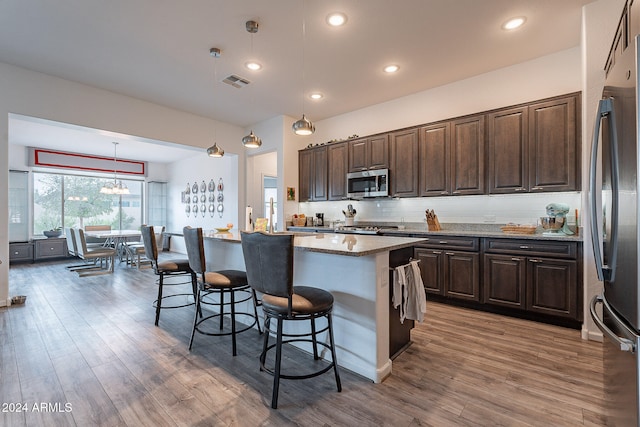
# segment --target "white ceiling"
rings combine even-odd
[[[303,2],[306,37],[302,38],[303,0],[195,0],[181,1],[159,0],[67,0],[60,2],[41,0],[1,0],[0,5],[0,61],[245,127],[278,115],[300,116],[303,110],[312,121],[323,119],[577,46],[580,41],[581,7],[594,0],[330,0]],[[325,22],[326,14],[340,10],[349,16],[345,27],[331,28]],[[248,86],[238,90],[219,81],[232,73],[252,81]],[[509,33],[501,29],[501,23],[514,16],[526,16],[526,25]],[[257,59],[265,68],[254,73],[243,67],[249,58]],[[251,36],[245,29],[245,22],[251,19],[259,21],[259,32]],[[394,75],[385,75],[381,69],[388,63],[397,63],[401,70]],[[326,96],[320,102],[305,98],[312,91],[320,91]],[[208,54],[211,47],[221,48],[222,56],[215,60]],[[55,144],[55,132],[49,132],[49,144]],[[40,127],[45,123],[31,120],[31,126]],[[136,158],[137,153],[124,153],[123,157]],[[23,144],[18,135],[13,143]]]

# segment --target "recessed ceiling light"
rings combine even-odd
[[[394,73],[398,71],[399,70],[399,66],[394,64],[390,65],[388,65],[384,67],[384,72],[387,73]]]
[[[254,71],[260,70],[262,67],[263,66],[259,63],[254,61],[248,61],[250,62],[246,62],[245,65],[246,68],[251,70]]]
[[[323,94],[318,92],[314,92],[309,95],[310,98],[314,100],[318,100],[323,98]]]
[[[518,17],[507,20],[502,26],[502,29],[507,30],[513,30],[520,27],[521,26],[525,23],[526,19],[525,17]]]
[[[334,12],[327,15],[327,16],[326,20],[329,25],[332,26],[336,27],[344,25],[347,21],[347,17],[344,13],[338,12]]]

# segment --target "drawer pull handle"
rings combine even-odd
[[[431,253],[438,255],[442,253],[442,251],[434,251]]]
[[[19,252],[17,251],[13,253],[15,254],[13,255],[19,255]]]
[[[518,247],[521,249],[530,249],[530,247],[526,245],[522,245]]]
[[[50,246],[50,250],[53,251],[56,249],[52,247],[51,248]]]
[[[448,244],[448,241],[439,241],[439,244]]]
[[[521,258],[513,257],[510,259],[513,261],[519,261],[517,262],[521,261]]]
[[[541,260],[537,259],[530,259],[529,261],[533,263],[538,263],[542,262]]]
[[[445,252],[445,255],[452,256],[456,254],[453,252]]]

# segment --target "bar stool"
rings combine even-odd
[[[315,377],[333,369],[338,392],[342,390],[337,364],[332,324],[333,295],[329,292],[318,288],[303,286],[293,286],[293,234],[284,234],[274,235],[261,232],[247,233],[241,232],[241,241],[249,284],[254,290],[262,293],[262,307],[265,315],[263,348],[260,358],[260,369],[274,375],[271,407],[276,409],[277,405],[280,379],[305,379]],[[318,360],[318,344],[330,350],[332,359],[329,364],[311,373],[299,375],[281,373],[282,344],[293,342],[312,342],[314,360]],[[283,321],[310,321],[310,333],[283,333]],[[266,353],[274,347],[276,351],[274,369],[265,367]],[[319,330],[316,327],[316,318],[326,317],[327,326]],[[318,335],[327,331],[329,343],[318,341]],[[269,336],[273,332],[276,336],[276,343],[269,345]],[[273,318],[277,322],[275,330],[270,326]]]
[[[159,325],[160,311],[163,309],[169,309],[180,308],[194,305],[197,291],[196,288],[196,275],[190,267],[188,259],[184,258],[173,259],[158,261],[158,251],[156,238],[153,226],[141,225],[141,232],[145,254],[158,278],[158,295],[152,306],[156,309],[155,326]],[[174,286],[187,284],[191,283],[192,294],[183,293],[163,296],[163,290],[164,286]],[[178,297],[189,297],[194,296],[194,301],[179,305],[163,305],[164,301]],[[164,278],[189,275],[189,280],[177,282],[173,281],[166,283]]]
[[[190,266],[197,276],[196,309],[189,348],[191,350],[196,331],[202,334],[212,336],[223,336],[232,335],[232,352],[234,357],[237,353],[236,344],[236,334],[252,329],[255,324],[261,334],[261,330],[258,320],[257,307],[258,303],[255,292],[247,285],[247,277],[245,271],[233,270],[207,271],[204,250],[204,244],[202,228],[192,228],[188,226],[183,229],[184,237]],[[202,326],[204,322],[215,318],[220,318],[219,332],[206,331]],[[216,304],[219,308],[219,312],[202,318],[201,304]],[[236,312],[236,305],[251,300],[253,303],[254,313]],[[225,331],[224,326],[225,309],[227,305],[230,310],[231,332]],[[236,322],[236,316],[244,316],[250,318],[250,322],[237,329]],[[201,299],[209,294],[216,294],[220,300],[216,303],[209,303]],[[197,320],[199,312],[201,319]]]

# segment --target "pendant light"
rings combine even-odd
[[[253,130],[251,130],[250,134],[242,138],[242,143],[244,147],[249,148],[259,148],[262,144],[262,140],[253,133]],[[245,23],[245,28],[247,32],[251,35],[251,56],[253,59],[253,34],[258,32],[259,25],[256,21],[250,20]],[[253,106],[253,95],[252,93],[251,103]]]
[[[305,46],[306,30],[304,10],[304,0],[302,0],[302,39],[303,43],[302,50],[302,109],[303,113],[302,118],[297,121],[292,125],[292,129],[295,134],[305,136],[313,134],[315,131],[315,127],[312,122],[307,119],[304,113],[304,100],[305,78]]]
[[[121,181],[117,181],[117,148],[118,142],[112,142],[114,145],[114,176],[113,183],[109,182],[107,183],[101,188],[100,193],[105,194],[114,194],[119,195],[126,194],[130,194],[128,187]]]
[[[207,153],[209,157],[219,158],[224,156],[224,150],[217,146],[216,138],[217,132],[217,128],[214,131],[214,142],[213,146],[212,146],[207,149]],[[221,55],[221,49],[214,47],[210,49],[210,56],[215,59],[214,66],[214,88],[217,83],[217,60]]]

